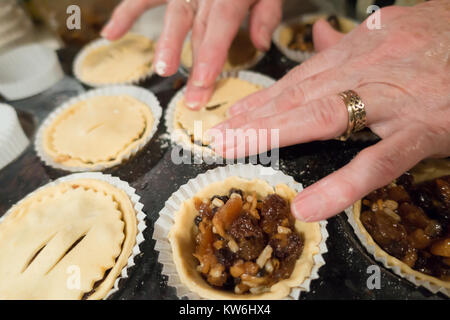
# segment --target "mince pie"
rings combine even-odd
[[[404,273],[412,274],[418,279],[427,281],[442,287],[450,288],[450,162],[441,166],[442,170],[437,175],[435,169],[432,175],[423,175],[424,172],[430,174],[429,170],[422,170],[422,174],[406,173],[387,186],[375,190],[354,206],[355,219],[362,232],[377,244],[377,255],[383,255],[392,260],[394,265],[399,265]],[[419,169],[425,166],[421,165]]]
[[[344,33],[348,32],[354,27],[354,23],[344,18],[333,15],[326,16],[319,16],[314,19],[305,19],[305,22],[299,23],[300,22],[291,23],[282,28],[280,32],[280,44],[291,50],[306,52],[314,52],[313,35],[313,23],[320,18],[325,18],[328,23],[336,30]]]
[[[77,102],[62,111],[43,130],[42,143],[43,151],[57,164],[70,168],[80,168],[89,170],[98,166],[110,167],[118,164],[134,150],[145,142],[151,134],[155,119],[149,106],[129,95],[123,94],[107,96],[94,96]]]
[[[12,208],[0,223],[0,299],[102,299],[108,294],[125,266],[136,242],[137,220],[132,202],[126,193],[106,182],[94,179],[79,179],[43,187],[29,196]]]
[[[169,234],[174,259],[180,279],[188,288],[203,298],[216,299],[280,299],[288,296],[292,287],[299,286],[310,273],[314,264],[313,257],[318,252],[321,239],[320,227],[318,223],[306,223],[295,220],[290,211],[290,203],[297,193],[282,183],[274,189],[263,180],[246,180],[235,176],[220,182],[216,182],[199,192],[192,198],[184,202],[175,217],[175,223]]]
[[[192,110],[185,105],[184,99],[180,99],[175,107],[173,128],[181,130],[186,133],[185,140],[190,143],[202,146],[207,146],[211,143],[209,139],[204,133],[208,130],[228,118],[228,109],[239,100],[262,89],[262,87],[247,81],[237,78],[226,78],[218,80],[214,92],[208,103],[199,110]],[[201,136],[197,137],[195,134],[200,135],[195,129],[195,124],[201,123]]]
[[[262,55],[262,52],[258,51],[254,46],[247,31],[240,29],[232,42],[223,69],[225,72],[245,69],[250,67],[257,62]],[[181,58],[181,64],[189,70],[192,66],[193,57],[192,52],[192,46],[190,41],[187,41],[184,46],[182,51]]]
[[[95,46],[87,48],[84,55],[80,55],[80,61],[76,60],[75,73],[80,80],[86,83],[97,86],[112,84],[121,84],[135,82],[151,73],[155,47],[154,42],[143,35],[129,33],[117,41],[109,42],[105,41],[102,45]]]

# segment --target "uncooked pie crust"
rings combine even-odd
[[[212,288],[202,277],[196,269],[198,262],[193,256],[195,241],[194,219],[197,214],[194,203],[194,197],[201,199],[210,198],[214,195],[228,194],[230,188],[237,188],[250,193],[255,191],[259,198],[265,197],[269,194],[276,193],[291,202],[297,193],[285,184],[280,184],[273,188],[265,181],[258,179],[249,180],[234,176],[222,181],[213,183],[200,191],[192,198],[184,202],[175,216],[175,222],[168,236],[172,249],[174,262],[181,282],[190,290],[205,299],[282,299],[288,296],[292,288],[300,286],[310,275],[314,264],[314,256],[320,252],[319,244],[322,238],[320,224],[302,222],[297,220],[295,226],[298,232],[302,234],[304,239],[304,249],[292,273],[290,278],[280,281],[272,286],[268,292],[260,294],[251,294],[239,295],[229,292]]]
[[[95,85],[118,84],[136,82],[151,72],[155,48],[154,42],[143,35],[129,33],[119,40],[112,42],[106,42],[101,45],[86,49],[86,54],[82,56],[82,60],[76,64],[76,68],[75,72],[81,80],[87,83]]]
[[[427,275],[413,269],[398,259],[390,255],[380,247],[378,245],[373,239],[371,235],[369,234],[360,220],[361,208],[361,200],[353,205],[353,215],[360,232],[364,237],[369,245],[375,247],[375,257],[381,258],[385,258],[388,265],[394,267],[398,267],[403,274],[414,276],[418,280],[429,282],[437,286],[445,288],[450,288],[450,282],[441,280],[435,277]],[[411,170],[412,175],[413,174],[415,183],[419,183],[442,176],[450,174],[450,161],[446,160],[428,160],[422,162]]]
[[[113,286],[116,279],[126,265],[136,240],[137,228],[137,218],[132,204],[126,193],[103,181],[92,179],[79,179],[43,188],[26,198],[14,207],[0,224],[0,299],[80,299],[89,292],[87,299],[100,299],[105,297]],[[76,278],[80,274],[79,288]]]
[[[191,143],[191,136],[199,137],[203,146],[210,143],[209,139],[204,133],[209,129],[228,118],[228,109],[236,102],[241,99],[262,89],[262,87],[238,78],[225,78],[218,81],[213,94],[210,100],[202,109],[195,111],[188,108],[185,104],[184,99],[180,99],[177,104],[174,114],[174,128],[186,131],[186,142]],[[201,131],[194,132],[195,121],[201,121]],[[207,108],[218,106],[210,110]]]
[[[123,94],[122,95],[102,96],[91,97],[75,103],[64,111],[50,124],[44,130],[42,139],[44,151],[57,163],[68,167],[91,168],[101,165],[106,167],[110,167],[119,164],[123,158],[127,155],[151,134],[154,118],[149,107],[142,102],[131,96]]]

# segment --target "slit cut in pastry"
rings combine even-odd
[[[70,167],[90,168],[99,165],[110,167],[120,163],[121,159],[128,154],[150,135],[154,122],[154,118],[149,107],[140,101],[128,95],[119,95],[115,96],[95,96],[75,103],[60,114],[45,128],[43,136],[43,149],[57,163]]]
[[[238,78],[225,78],[218,81],[215,87],[214,93],[206,105],[202,109],[194,111],[188,108],[185,104],[184,98],[179,100],[176,106],[174,117],[174,128],[183,132],[184,143],[195,144],[202,146],[209,146],[210,142],[209,138],[205,134],[206,131],[216,125],[228,118],[228,109],[234,104],[241,99],[262,89],[262,87]],[[201,124],[201,128],[197,125]]]
[[[105,297],[113,286],[116,279],[126,265],[136,240],[137,221],[131,200],[124,192],[103,181],[91,179],[81,179],[43,188],[19,203],[0,224],[0,299],[100,299]]]

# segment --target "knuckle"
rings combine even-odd
[[[193,12],[192,8],[190,4],[184,1],[170,1],[169,0],[167,9],[170,13],[179,15],[180,17],[187,18],[189,19],[193,17]]]
[[[299,85],[288,86],[284,91],[284,95],[289,101],[294,102],[299,102],[304,100],[305,96],[303,88]]]
[[[221,13],[221,14],[224,19],[231,20],[235,20],[238,15],[239,17],[240,11],[235,1],[220,0],[216,2],[216,6],[214,9]]]
[[[385,181],[389,181],[396,178],[400,159],[400,155],[398,150],[395,148],[393,148],[388,151],[382,154],[373,149],[366,149],[361,152],[364,158],[365,156],[370,167],[370,171],[373,172],[373,176],[378,177],[376,176],[383,177]]]
[[[330,130],[334,131],[334,129],[336,126],[336,110],[334,105],[327,99],[321,99],[316,105],[311,108],[312,116],[316,124],[321,128],[327,131]]]

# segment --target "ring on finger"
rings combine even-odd
[[[337,94],[341,97],[345,104],[348,112],[348,123],[347,128],[344,134],[335,139],[342,141],[346,141],[350,137],[352,133],[357,132],[365,128],[367,123],[366,111],[365,110],[365,105],[361,98],[354,90],[348,90]]]

